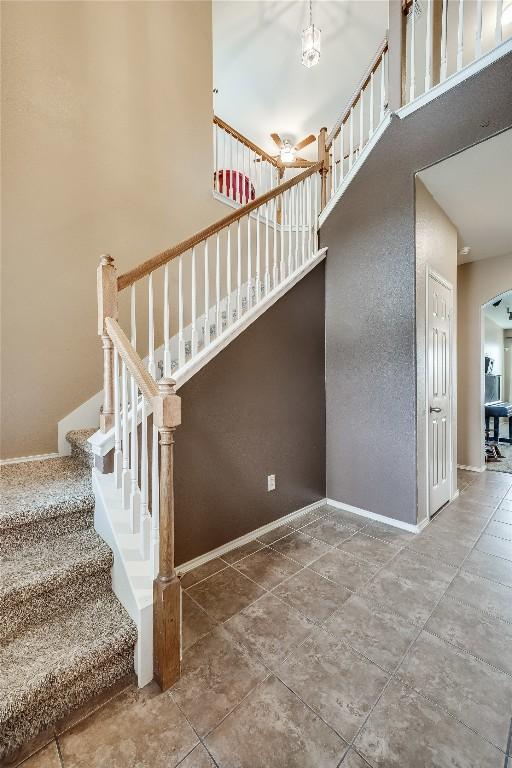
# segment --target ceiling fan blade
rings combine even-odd
[[[280,136],[276,133],[270,133],[271,137],[279,149],[283,149],[283,142]]]
[[[305,138],[294,146],[294,150],[299,151],[310,144],[316,141],[316,137],[312,134],[311,134]]]

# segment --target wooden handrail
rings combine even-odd
[[[342,125],[348,117],[351,110],[357,102],[360,97],[360,92],[370,83],[371,75],[375,72],[379,65],[383,55],[388,49],[388,40],[386,37],[381,44],[370,65],[350,99],[346,107],[341,116],[337,121],[326,139],[326,149],[329,150],[333,141],[337,136],[340,131]]]
[[[238,131],[215,114],[213,118],[213,123],[219,126],[223,130],[228,133],[247,147],[276,167],[280,167],[280,160],[272,156]]]
[[[146,369],[136,351],[131,344],[128,338],[116,320],[108,316],[105,320],[105,325],[109,336],[113,343],[115,348],[125,363],[129,371],[134,377],[138,387],[146,399],[151,402],[158,396],[159,392],[156,382]]]
[[[313,165],[295,177],[281,184],[213,224],[205,228],[189,238],[151,258],[129,271],[119,276],[117,280],[118,291],[123,290],[165,264],[172,260],[246,216],[256,209],[282,194],[322,169],[323,165],[320,161]]]

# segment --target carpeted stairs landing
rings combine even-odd
[[[86,440],[91,431],[82,431],[68,434],[73,456],[4,466],[0,470],[0,759],[10,757],[27,740],[133,670],[133,652],[136,639],[135,626],[111,590],[112,552],[93,529],[94,499],[91,484],[91,458]]]

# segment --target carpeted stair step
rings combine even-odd
[[[87,440],[97,431],[94,427],[86,429],[72,430],[66,434],[66,441],[70,444],[72,457],[78,462],[89,468],[93,466],[94,460],[91,446]]]
[[[0,470],[0,552],[7,552],[13,548],[45,539],[49,540],[64,533],[92,526],[94,506],[94,497],[91,484],[91,470],[71,457],[62,457],[53,459],[27,462],[3,466]]]
[[[85,602],[46,622],[19,634],[14,640],[0,647],[0,760],[16,751],[21,744],[133,670],[133,652],[136,639],[135,626],[114,595],[108,593]]]
[[[21,547],[16,547],[4,554],[0,568],[0,643],[16,634],[85,601],[110,591],[111,581],[110,571],[113,560],[111,550],[92,528],[65,534]]]

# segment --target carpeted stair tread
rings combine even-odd
[[[29,544],[9,551],[2,558],[0,566],[0,615],[6,611],[14,609],[17,604],[38,598],[59,588],[69,585],[78,578],[88,579],[97,572],[110,569],[113,559],[111,550],[92,528],[69,533],[33,544]],[[74,596],[71,592],[68,597],[70,605]]]
[[[58,458],[3,466],[0,471],[0,539],[3,533],[29,524],[70,514],[92,512],[94,508],[94,497],[91,485],[90,469],[82,465],[71,457]]]
[[[115,682],[116,676],[128,672],[133,664],[133,650],[137,636],[135,626],[113,593],[107,593],[70,610],[37,627],[28,629],[0,648],[0,756],[20,744],[25,739],[82,702],[86,698]]]
[[[88,440],[97,430],[93,428],[73,430],[66,434],[66,439],[71,447],[71,455],[76,461],[89,468],[93,467],[94,459],[91,445]]]

